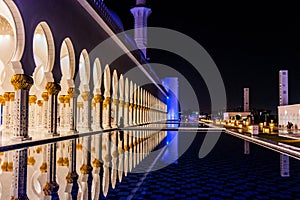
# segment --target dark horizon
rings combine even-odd
[[[227,108],[232,109],[243,105],[243,87],[250,87],[250,108],[263,109],[267,109],[272,110],[273,115],[277,113],[277,106],[279,105],[278,88],[279,70],[285,69],[289,71],[289,104],[300,103],[300,85],[297,78],[300,77],[300,37],[299,27],[300,14],[294,9],[293,5],[287,5],[287,3],[278,5],[265,5],[253,1],[247,4],[220,5],[220,3],[212,2],[200,2],[200,7],[194,2],[187,4],[166,0],[163,3],[156,1],[147,0],[147,4],[152,8],[152,13],[148,20],[148,26],[168,28],[179,31],[191,37],[204,47],[216,64],[222,76],[226,90],[227,96]],[[133,28],[133,17],[130,12],[130,8],[136,3],[132,0],[110,0],[105,1],[108,7],[115,11],[120,17],[126,30]],[[210,98],[204,83],[200,83],[197,91],[199,94],[198,98],[201,111],[207,112],[210,108]],[[176,63],[172,56],[172,61],[154,51],[149,50],[150,62],[160,62],[178,69],[182,68],[182,63]],[[193,84],[201,82],[198,76],[195,81],[193,76],[188,78]]]

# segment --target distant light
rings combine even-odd
[[[168,99],[169,99],[168,95],[167,98]]]

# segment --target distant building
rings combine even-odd
[[[238,118],[242,119],[246,119],[250,114],[251,116],[251,112],[224,112],[223,115],[223,121],[229,122],[229,120],[238,120],[236,119],[237,117],[238,115]]]
[[[249,110],[249,88],[244,88],[244,112],[248,112]]]
[[[278,106],[278,118],[279,120],[278,125],[285,128],[289,121],[290,122],[294,125],[294,129],[295,128],[299,127],[300,123],[300,104],[296,104],[292,105]]]
[[[299,120],[300,110],[300,104],[290,105],[289,106],[288,99],[288,70],[280,70],[279,73],[279,97],[278,116],[278,125],[285,128],[288,123],[289,122],[293,123],[294,127],[298,127],[300,122]]]
[[[280,106],[284,105],[288,105],[288,70],[280,70],[279,73],[279,104]]]

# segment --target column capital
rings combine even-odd
[[[48,101],[49,98],[48,93],[47,91],[42,93],[42,97],[44,101]]]
[[[37,99],[36,95],[29,95],[29,102],[30,106],[31,104],[35,104]]]
[[[5,92],[3,95],[3,97],[5,101],[9,101],[10,99],[9,95],[11,94],[9,92]]]
[[[61,88],[61,87],[58,83],[52,82],[48,82],[46,85],[45,89],[46,89],[49,95],[56,95],[60,92]]]
[[[60,95],[58,98],[61,104],[63,104],[65,100],[65,95]]]
[[[67,92],[70,98],[72,98],[75,97],[73,98],[77,97],[79,92],[78,89],[73,88],[69,88]]]
[[[94,96],[95,103],[100,103],[102,100],[102,96],[98,94]]]
[[[90,97],[90,92],[82,92],[81,95],[84,101],[88,101]]]
[[[33,84],[33,81],[32,77],[29,76],[24,74],[17,74],[13,75],[11,79],[11,83],[14,87],[15,90],[29,90]]]
[[[10,101],[14,101],[15,99],[15,93],[14,92],[10,92],[9,95],[9,97]]]

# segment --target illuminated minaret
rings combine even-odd
[[[249,112],[249,88],[244,88],[244,112]]]
[[[284,105],[288,105],[288,70],[280,70],[279,73],[279,102],[280,106]]]
[[[138,48],[142,51],[145,57],[146,58],[147,58],[146,54],[147,44],[147,19],[148,17],[151,13],[152,12],[150,8],[146,7],[146,0],[136,0],[136,5],[135,7],[131,9],[131,13],[132,13],[135,19],[134,27],[135,29],[135,33],[134,38]]]

